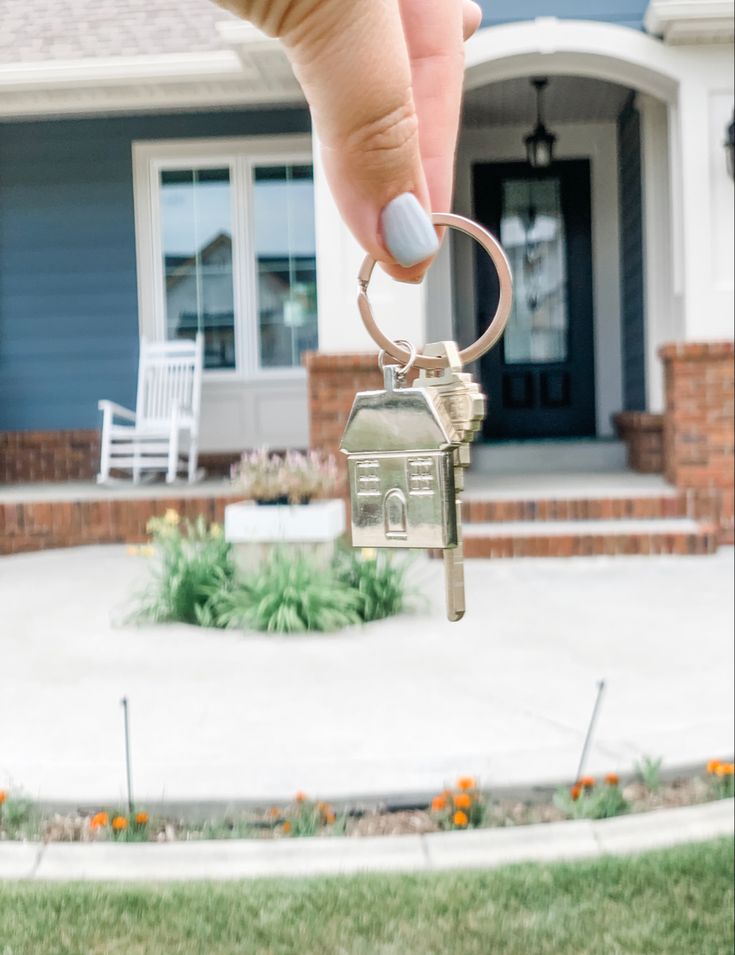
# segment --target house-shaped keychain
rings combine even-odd
[[[396,366],[388,365],[384,368],[385,390],[357,393],[342,439],[341,451],[347,455],[351,506],[352,544],[359,547],[450,548],[457,546],[458,539],[454,466],[454,451],[460,440],[445,410],[433,397],[429,389],[420,387],[400,387]]]

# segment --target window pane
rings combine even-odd
[[[205,368],[235,368],[235,352],[230,173],[227,168],[161,171],[160,184],[167,338],[193,338],[200,329],[205,334]]]
[[[257,167],[254,172],[254,225],[260,346],[260,362],[262,367],[296,367],[300,365],[302,351],[317,348],[316,258],[315,253],[313,170],[310,165]]]
[[[513,310],[504,337],[504,359],[507,364],[561,362],[567,359],[567,305],[566,294],[567,272],[564,225],[560,202],[559,179],[549,179],[509,180],[503,183],[503,210],[501,224],[501,241],[509,257],[514,276]]]

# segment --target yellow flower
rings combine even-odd
[[[733,776],[735,773],[735,765],[732,763],[721,763],[714,772],[719,778],[723,778],[727,776]]]
[[[213,523],[210,528],[210,536],[216,539],[221,538],[223,533],[222,526],[218,523]]]
[[[377,557],[377,552],[375,548],[370,547],[366,547],[361,549],[361,556],[363,560],[368,561],[375,561]]]
[[[139,552],[142,556],[151,557],[155,555],[155,548],[151,545],[144,545],[140,547]]]
[[[715,774],[722,762],[718,759],[710,759],[707,764],[706,769],[708,774]]]
[[[165,511],[164,518],[165,523],[174,526],[178,525],[180,521],[180,517],[177,511],[172,508],[170,508]]]

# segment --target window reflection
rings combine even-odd
[[[563,362],[567,357],[567,269],[564,225],[560,200],[560,186],[558,178],[551,177],[542,179],[514,179],[503,182],[503,210],[501,224],[501,241],[509,257],[514,276],[514,292],[512,313],[504,336],[504,359],[507,364]]]
[[[230,174],[227,168],[164,170],[160,175],[167,338],[193,338],[200,329],[205,334],[205,368],[234,368],[236,364],[235,344]]]
[[[313,168],[309,165],[258,166],[254,172],[254,226],[260,346],[260,364],[264,367],[296,367],[300,365],[302,351],[317,348],[317,314],[313,179]]]

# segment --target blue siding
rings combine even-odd
[[[131,149],[133,140],[305,132],[309,129],[308,113],[301,109],[287,109],[0,124],[0,430],[84,428],[98,425],[97,399],[104,397],[129,405],[134,402],[138,351],[138,323]]]
[[[640,115],[630,102],[618,120],[618,153],[621,253],[621,299],[623,383],[624,406],[625,410],[645,410],[646,404],[644,273],[641,161]]]
[[[640,29],[649,0],[552,0],[483,0],[478,0],[484,12],[484,25],[492,25],[547,16],[569,19],[591,20],[608,22]]]

